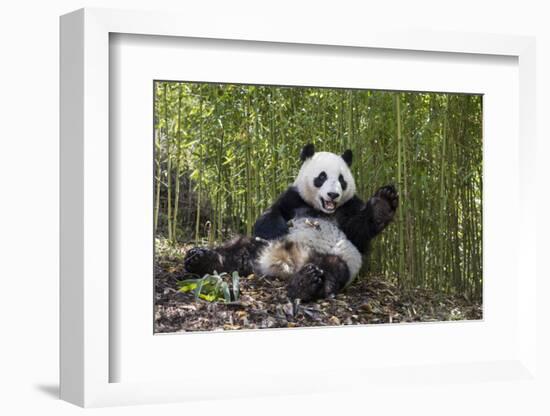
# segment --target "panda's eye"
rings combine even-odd
[[[315,187],[320,188],[327,179],[327,175],[323,170],[314,180],[313,182],[315,186]]]
[[[340,173],[338,180],[339,178],[340,185],[341,183],[342,190],[346,190],[347,186],[347,182],[344,179],[343,175],[341,174]]]

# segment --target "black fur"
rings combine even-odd
[[[345,191],[347,188],[347,183],[344,178],[342,174],[340,174],[338,179],[343,190]]]
[[[300,154],[300,158],[302,162],[311,157],[314,155],[315,151],[314,145],[310,143],[310,144],[305,145]]]
[[[327,179],[327,175],[323,170],[314,180],[313,182],[315,187],[320,188],[324,183]]]
[[[271,207],[260,216],[254,225],[253,232],[254,236],[267,240],[272,240],[280,237],[288,233],[288,223],[295,215],[297,209],[310,207],[301,197],[295,187],[289,187],[277,200]]]
[[[200,247],[193,248],[187,252],[184,261],[184,267],[187,272],[202,276],[206,274],[210,274],[214,271],[221,272],[229,272],[238,271],[240,275],[248,275],[253,273],[255,263],[259,250],[267,244],[264,240],[240,236],[220,246],[213,249]]]
[[[352,150],[348,149],[344,151],[344,152],[341,156],[343,159],[347,164],[350,168],[353,160],[353,155]]]
[[[370,246],[370,241],[380,233],[392,220],[398,205],[398,193],[393,185],[388,185],[378,189],[375,193],[366,203],[356,196],[349,201],[337,210],[335,214],[337,218],[339,226],[349,239],[357,248],[361,253],[366,254]]]
[[[204,247],[194,247],[187,252],[184,261],[184,267],[187,272],[195,274],[201,277],[206,274],[209,274],[215,271],[221,272],[223,267],[220,256],[217,251]]]
[[[310,301],[334,295],[340,291],[350,279],[350,275],[348,267],[342,259],[335,255],[315,254],[310,260],[310,262],[300,269],[290,280],[287,291],[289,298],[294,299],[298,298],[304,301]]]
[[[292,299],[300,299],[304,301],[314,300],[322,297],[323,291],[325,272],[314,263],[308,263],[291,278],[287,290],[288,297]]]

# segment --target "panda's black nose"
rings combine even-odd
[[[334,200],[340,196],[340,194],[338,193],[332,192],[328,192],[327,195],[333,200]]]

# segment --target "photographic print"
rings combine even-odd
[[[154,167],[154,234],[155,332],[217,331],[468,320],[482,319],[483,278],[482,267],[482,96],[470,94],[207,83],[176,81],[154,81]]]

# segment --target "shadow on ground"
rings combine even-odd
[[[38,384],[40,385],[35,385],[36,390],[40,391],[41,392],[45,395],[50,397],[54,399],[59,399],[59,385],[57,384]]]

